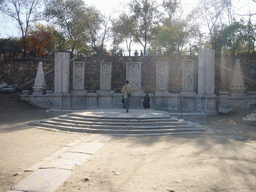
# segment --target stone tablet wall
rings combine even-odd
[[[91,57],[83,59],[84,63],[84,89],[93,91],[100,90],[100,66],[101,62],[112,62],[112,70],[111,89],[118,93],[126,80],[126,73],[125,68],[127,62],[141,62],[141,89],[148,92],[155,92],[156,78],[156,62],[168,61],[169,67],[169,80],[168,91],[172,93],[180,93],[182,90],[182,62],[183,58],[190,59],[195,59],[197,63],[197,57],[186,57],[174,55],[175,56],[151,57]],[[50,71],[53,71],[45,76],[47,87],[47,89],[54,89],[54,65],[54,57],[50,58],[33,59],[2,61],[0,63],[0,81],[4,81],[11,85],[17,83],[23,85],[31,80],[35,78],[37,71],[39,61],[43,62],[43,69],[45,74]],[[228,56],[222,56],[216,55],[215,61],[216,63],[216,77],[215,86],[216,94],[218,94],[219,90],[228,90],[232,80],[232,77],[236,59],[240,59],[241,68],[244,79],[244,83],[247,91],[256,91],[256,56],[243,56],[235,58]],[[70,90],[73,89],[73,64],[70,64]],[[32,89],[35,82],[31,82],[22,89]],[[196,73],[199,71],[196,65]]]
[[[166,56],[162,57],[89,57],[84,59],[85,67],[85,90],[92,92],[96,90],[100,90],[100,63],[112,63],[112,69],[111,90],[114,90],[116,92],[120,92],[123,85],[126,79],[126,67],[127,63],[130,64],[135,63],[140,63],[141,69],[141,90],[152,93],[156,91],[156,62],[166,62],[168,66],[169,74],[170,74],[168,78],[169,83],[168,88],[169,92],[175,93],[179,93],[182,88],[181,81],[182,83],[182,59],[185,57],[179,56]]]

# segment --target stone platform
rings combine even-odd
[[[124,109],[92,109],[90,110],[79,111],[63,110],[50,110],[51,112],[60,113],[66,113],[68,114],[58,116],[53,118],[37,121],[32,123],[32,125],[35,125],[40,128],[47,129],[56,129],[66,131],[70,131],[90,133],[95,133],[117,135],[137,136],[140,135],[163,135],[197,133],[197,134],[206,133],[214,133],[210,129],[197,123],[194,123],[190,121],[186,121],[177,117],[177,114],[171,114],[167,112],[163,111],[153,110],[131,109],[127,114]]]

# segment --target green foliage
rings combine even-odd
[[[66,1],[62,0],[53,0],[55,1],[50,1],[47,5],[44,13],[47,19],[53,21],[53,23],[57,25],[60,32],[58,35],[61,40],[61,35],[59,34],[63,34],[63,36],[67,38],[67,43],[72,52],[78,49],[78,45],[84,37],[80,37],[82,36],[83,29],[81,25],[80,26],[81,21],[85,16],[85,12],[86,12],[83,1],[79,0],[70,0]]]
[[[126,47],[128,51],[131,50],[131,45],[134,40],[134,36],[135,32],[133,27],[134,25],[133,23],[132,25],[132,20],[126,17],[128,16],[124,14],[122,14],[118,19],[114,20],[112,20],[112,30],[114,39],[113,44],[118,47],[118,45],[122,43],[124,40],[126,43]],[[116,47],[115,49],[117,49]]]
[[[13,38],[9,38],[5,39],[0,39],[0,54],[4,54],[3,55],[7,54],[11,55],[12,53],[16,58],[18,54],[22,52],[22,51],[19,47],[18,45],[19,41],[19,39]]]
[[[105,37],[99,36],[99,31],[102,27],[101,25],[104,21],[101,15],[97,10],[93,8],[87,7],[82,0],[55,0],[49,2],[46,7],[45,11],[45,15],[47,19],[53,21],[53,23],[57,25],[60,32],[58,36],[60,37],[61,43],[64,36],[66,40],[67,49],[71,50],[72,53],[81,54],[86,52],[90,52],[89,47],[98,53],[100,52],[99,47],[103,48]],[[100,41],[102,45],[98,46],[98,41]],[[64,46],[62,49],[66,47]]]
[[[154,1],[146,0],[134,0],[128,4],[129,8],[129,13],[124,13],[120,15],[119,19],[113,21],[113,26],[112,31],[113,31],[116,38],[116,40],[115,38],[116,43],[123,42],[124,40],[126,41],[127,49],[130,50],[132,42],[136,42],[140,44],[144,47],[144,56],[145,54],[147,49],[147,45],[151,37],[151,33],[156,21],[157,21],[157,13],[158,13],[156,4]]]
[[[177,21],[167,25],[160,26],[155,37],[155,39],[156,40],[152,41],[152,45],[154,45],[161,48],[161,47],[165,48],[167,54],[173,54],[180,51],[180,47],[181,47],[185,44],[189,34],[188,33],[185,28],[186,28],[186,24],[185,21]]]
[[[155,50],[156,54],[173,54],[177,53],[179,54],[183,51],[183,47],[189,42],[189,39],[194,38],[200,35],[200,32],[197,26],[189,23],[190,19],[181,19],[181,16],[178,14],[181,12],[180,9],[181,4],[176,0],[165,0],[162,5],[165,11],[162,13],[161,22],[159,22],[157,27],[154,28],[151,39],[150,44],[151,42],[151,50]]]
[[[230,26],[226,26],[221,30],[215,31],[214,35],[213,36],[211,44],[212,44],[212,48],[216,50],[216,53],[220,53],[223,51],[228,51],[233,55],[235,55],[242,51],[248,51],[249,54],[254,49],[255,35],[255,26],[253,26],[249,20],[248,24],[246,24],[242,19],[241,21],[237,21],[233,22]]]
[[[18,25],[20,29],[23,42],[23,53],[24,51],[23,57],[27,56],[26,55],[26,43],[25,38],[27,34],[30,23],[36,21],[39,17],[40,13],[38,10],[41,6],[43,1],[39,0],[3,0],[0,4],[0,11],[1,11],[6,15],[10,17],[17,22]]]

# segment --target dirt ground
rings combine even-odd
[[[153,137],[114,137],[98,151],[86,162],[82,165],[76,168],[73,175],[58,188],[57,192],[71,192],[75,191],[94,192],[131,192],[153,191],[198,192],[223,191],[227,192],[256,191],[256,125],[245,123],[242,118],[251,113],[253,109],[249,109],[231,114],[219,115],[208,117],[205,125],[214,130],[217,134],[209,135],[184,135]],[[40,109],[18,100],[17,94],[12,95],[0,95],[0,191],[6,191],[30,174],[23,171],[33,165],[42,159],[52,154],[66,144],[76,139],[83,137],[88,134],[44,131],[26,125],[28,122],[49,117],[53,114],[46,113],[44,109]]]

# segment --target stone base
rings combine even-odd
[[[150,100],[150,104],[151,109],[162,110],[170,112],[192,113],[197,112],[203,112],[209,115],[213,115],[217,113],[217,109],[221,112],[226,113],[234,110],[241,109],[245,109],[252,105],[256,104],[256,92],[248,93],[248,97],[230,97],[228,92],[220,92],[220,96],[216,97],[214,94],[210,95],[203,95],[197,94],[195,97],[191,96],[186,96],[179,94],[172,94],[168,93],[168,96],[160,96],[152,94],[149,94]],[[98,91],[95,93],[76,92],[68,93],[54,93],[43,95],[34,95],[36,94],[29,95],[29,91],[23,91],[20,97],[23,100],[28,101],[32,104],[43,108],[64,109],[81,109],[112,108],[121,109],[123,108],[122,97],[123,93],[114,93],[114,91]],[[130,99],[130,109],[143,109],[143,99],[145,95],[142,91],[138,91],[134,93]],[[216,102],[218,99],[218,106],[216,106]]]
[[[100,96],[113,96],[114,92],[115,91],[109,90],[100,90],[95,92]]]
[[[166,90],[157,90],[155,94],[155,96],[170,96],[170,93]]]
[[[88,91],[84,90],[82,91],[73,91],[71,92],[72,96],[85,96],[87,92]]]
[[[214,94],[207,94],[209,95],[205,95],[205,106],[204,111],[209,115],[213,115],[217,114],[216,105],[216,95]]]
[[[195,97],[196,95],[196,93],[191,91],[183,91],[180,93],[181,97]]]
[[[246,96],[244,92],[243,91],[239,92],[241,91],[231,91],[230,93],[230,97],[238,98],[236,97],[242,98],[246,98]]]
[[[99,100],[99,108],[113,108],[113,100],[111,96],[110,97],[104,96],[106,97],[100,97]]]
[[[43,89],[35,89],[34,88],[33,93],[32,95],[36,95],[40,96],[43,95]]]
[[[207,117],[206,113],[200,113],[194,112],[196,113],[170,113],[170,116],[174,116],[180,119],[185,119],[183,120],[195,122],[202,123],[202,124],[207,123],[206,118]]]
[[[251,103],[252,100],[248,97],[242,92],[233,92],[221,91],[218,100],[218,109],[222,110],[219,112],[226,112],[231,111],[229,112],[235,111],[241,109],[246,109],[250,107]]]

